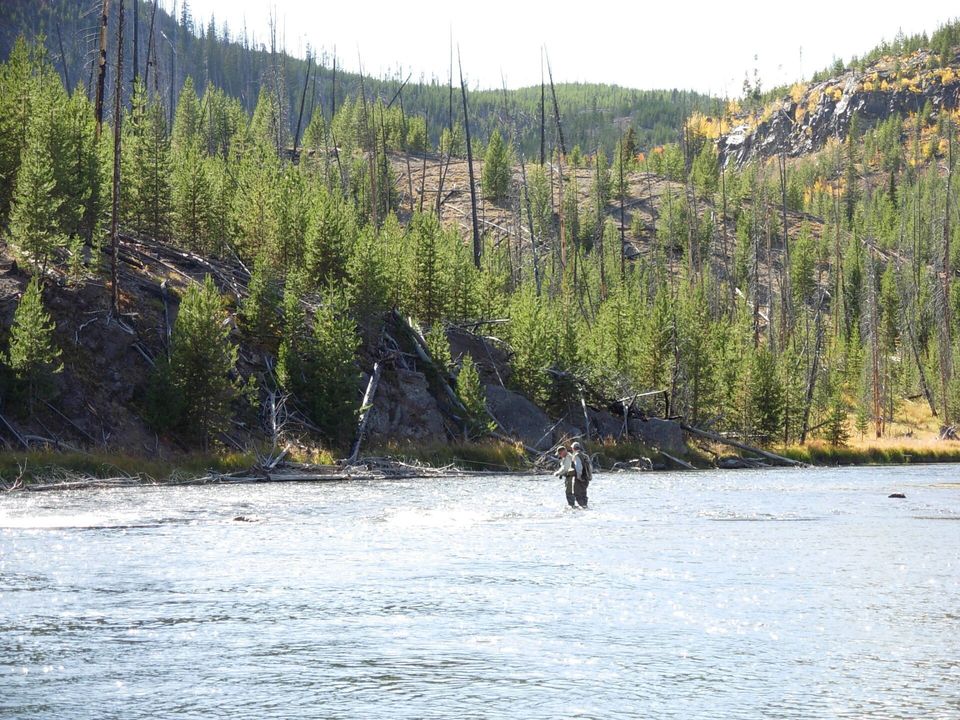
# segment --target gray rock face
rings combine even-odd
[[[945,82],[936,72],[929,72],[930,54],[922,51],[908,61],[902,70],[895,69],[886,62],[878,62],[862,71],[850,70],[838,76],[808,87],[797,103],[791,96],[784,96],[763,121],[752,128],[745,124],[738,125],[718,140],[718,151],[722,162],[740,166],[753,159],[771,157],[783,152],[790,156],[798,156],[821,149],[832,136],[844,140],[855,115],[866,127],[896,114],[918,113],[928,101],[935,112],[960,107],[960,82],[955,78]],[[903,84],[900,77],[922,76],[919,84]]]
[[[645,420],[629,420],[630,433],[646,445],[664,450],[673,453],[682,453],[686,448],[683,430],[676,422],[654,418],[649,418]]]
[[[601,439],[610,438],[618,439],[622,435],[623,429],[623,423],[622,419],[605,410],[596,410],[588,409],[588,414],[590,418],[592,437]]]
[[[539,450],[545,450],[551,447],[553,440],[550,430],[553,424],[545,412],[523,396],[496,385],[486,385],[486,397],[488,408],[508,434],[524,443]]]
[[[367,429],[371,436],[392,440],[446,440],[446,433],[440,409],[428,386],[424,373],[401,369],[384,374],[379,385]]]

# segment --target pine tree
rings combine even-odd
[[[301,310],[291,307],[295,293],[291,293],[291,303],[284,302],[290,316],[280,354],[281,380],[286,388],[291,391],[312,422],[319,428],[324,439],[336,446],[342,446],[349,440],[354,428],[360,400],[358,393],[360,377],[356,362],[359,340],[355,324],[349,315],[346,294],[339,289],[328,289],[324,294],[324,301],[315,313],[312,331],[306,330]]]
[[[841,389],[839,387],[831,393],[829,400],[827,419],[825,430],[825,436],[829,444],[833,446],[845,446],[849,439],[849,434],[847,409]],[[869,417],[864,412],[864,418]]]
[[[390,233],[378,233],[372,226],[368,226],[360,232],[357,240],[354,244],[347,265],[347,272],[353,311],[359,319],[375,317],[389,306],[391,289],[388,281],[383,237]]]
[[[124,145],[125,161],[123,191],[123,216],[137,230],[151,237],[166,239],[170,232],[171,194],[171,174],[170,141],[167,135],[166,117],[163,108],[156,99],[148,100],[142,84],[138,83],[134,93],[131,122],[125,124],[128,140]]]
[[[357,224],[356,215],[352,207],[339,196],[321,189],[314,194],[311,206],[308,211],[304,257],[304,264],[311,282],[318,286],[343,282],[347,276],[347,263],[357,236]]]
[[[507,196],[512,177],[513,165],[512,154],[508,146],[504,142],[498,129],[494,130],[489,141],[484,158],[482,177],[482,186],[485,197],[490,200],[495,202],[504,200]]]
[[[465,353],[456,383],[457,394],[467,412],[466,424],[468,436],[477,436],[489,431],[492,424],[487,413],[485,393],[478,371],[471,355]]]
[[[201,140],[200,136],[202,117],[200,103],[192,78],[188,76],[185,80],[177,101],[171,136],[172,148],[175,153],[181,153]]]
[[[169,390],[180,398],[182,410],[177,417],[168,419],[172,426],[201,441],[205,450],[212,440],[229,423],[231,402],[239,395],[237,383],[231,377],[235,371],[238,349],[230,339],[230,325],[226,322],[222,296],[208,274],[202,285],[193,285],[187,290],[181,303],[173,331],[169,371]]]
[[[754,354],[750,377],[751,398],[750,403],[755,419],[754,428],[768,443],[776,440],[781,436],[784,410],[783,387],[777,371],[776,362],[771,352],[765,347],[760,347]]]
[[[431,325],[441,317],[445,303],[446,293],[443,282],[440,247],[440,237],[442,233],[439,222],[434,215],[416,214],[411,223],[411,229],[414,239],[415,247],[413,293],[413,304],[418,318],[425,323]]]
[[[39,280],[35,276],[26,287],[15,312],[11,329],[9,351],[3,359],[13,378],[15,394],[26,396],[31,413],[35,402],[48,398],[53,389],[52,376],[62,371],[63,367],[59,362],[61,351],[55,344],[53,334],[56,326],[44,308]]]
[[[274,248],[277,228],[275,193],[280,170],[276,156],[256,148],[247,148],[236,167],[236,186],[231,194],[230,226],[232,238],[242,259],[253,260],[262,250]]]
[[[239,315],[243,328],[255,338],[257,342],[267,347],[275,349],[280,324],[281,285],[265,253],[261,253],[256,259],[248,286],[248,295],[242,302]]]
[[[547,369],[552,366],[555,355],[551,351],[552,335],[557,329],[548,327],[547,315],[543,308],[543,300],[535,295],[529,288],[523,288],[512,297],[510,308],[510,342],[513,352],[511,382],[515,388],[535,401],[546,402],[548,398],[549,380]]]
[[[195,251],[208,252],[213,249],[209,239],[213,201],[211,184],[208,175],[206,161],[198,138],[189,144],[180,147],[175,154],[172,182],[173,235],[179,244]]]
[[[24,38],[20,37],[16,41],[6,62],[0,65],[0,179],[0,219],[7,219],[15,187],[12,179],[17,177],[24,148],[28,147],[28,129],[32,115],[31,110],[34,85],[32,80],[31,51]]]
[[[714,143],[706,142],[692,163],[691,176],[695,187],[705,196],[711,196],[718,190],[719,176],[718,156]]]
[[[66,238],[59,230],[58,211],[65,200],[55,192],[55,182],[52,160],[45,137],[50,128],[42,112],[31,120],[27,135],[27,144],[23,152],[14,190],[10,220],[10,241],[18,253],[24,257],[43,273],[59,248],[66,244]]]
[[[424,338],[426,342],[428,351],[435,364],[443,371],[449,373],[453,364],[449,343],[443,323],[439,322],[435,322],[426,334]]]

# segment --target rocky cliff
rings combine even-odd
[[[845,139],[854,117],[866,127],[896,114],[906,117],[927,107],[935,118],[943,109],[954,110],[960,107],[960,57],[955,53],[946,65],[931,50],[919,50],[907,56],[885,57],[861,69],[852,69],[822,82],[794,85],[789,93],[758,111],[740,113],[734,118],[731,130],[717,138],[719,155],[723,162],[741,165],[755,158],[771,157],[782,152],[794,157],[821,150],[830,138]]]

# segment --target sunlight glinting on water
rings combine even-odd
[[[599,475],[591,486],[591,510],[569,510],[556,479],[502,477],[300,485],[173,488],[11,494],[0,497],[0,714],[14,718],[290,717],[903,718],[960,716],[960,522],[960,496],[948,467],[878,469]],[[906,492],[907,500],[888,499],[893,490]]]

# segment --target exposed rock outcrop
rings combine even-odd
[[[667,420],[652,418],[648,418],[644,420],[634,419],[629,421],[630,433],[645,445],[675,453],[683,453],[687,449],[683,430],[678,423]]]
[[[369,422],[369,433],[380,438],[396,440],[425,440],[446,441],[446,435],[441,412],[436,399],[430,391],[427,379],[422,372],[398,368],[383,375]]]
[[[541,450],[549,449],[553,442],[552,428],[554,424],[546,413],[524,396],[496,385],[486,385],[486,396],[488,408],[493,415],[508,434],[520,440],[526,445]]]
[[[770,157],[784,152],[789,156],[798,156],[822,149],[831,137],[845,139],[855,115],[866,125],[882,121],[894,114],[906,115],[921,111],[928,102],[934,112],[960,107],[960,73],[956,70],[960,60],[955,56],[948,65],[941,67],[935,55],[930,50],[920,50],[905,58],[884,58],[861,70],[849,70],[834,78],[806,86],[796,86],[791,93],[768,105],[758,114],[745,114],[735,120],[732,130],[718,139],[718,150],[722,162],[741,165],[752,159]]]

